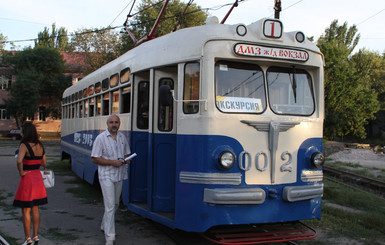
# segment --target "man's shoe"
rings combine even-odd
[[[114,241],[112,240],[107,240],[105,244],[106,245],[114,245]]]

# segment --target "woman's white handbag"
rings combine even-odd
[[[53,170],[45,169],[43,170],[41,170],[41,172],[44,184],[46,188],[50,188],[54,186],[55,182],[55,178]]]

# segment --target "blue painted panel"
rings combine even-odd
[[[93,131],[81,131],[62,137],[61,141],[71,145],[71,147],[68,147],[64,144],[62,144],[62,150],[71,156],[71,164],[72,170],[76,175],[85,180],[89,183],[93,185],[96,171],[97,171],[97,165],[92,162],[90,155],[92,148],[93,143],[96,137],[100,132],[95,130]]]
[[[154,150],[153,177],[152,200],[152,210],[156,212],[173,212],[174,210],[175,195],[176,157],[176,148],[175,144],[176,136],[173,134],[158,134],[154,136],[153,144],[154,142]]]
[[[133,159],[130,165],[129,188],[129,193],[124,192],[123,195],[129,195],[130,199],[129,202],[147,202],[147,190],[148,192],[147,183],[148,178],[147,173],[148,169],[147,165],[148,159],[148,132],[133,132],[131,139],[131,144],[132,144],[131,148],[132,152],[137,153],[137,157]]]
[[[242,148],[236,140],[221,136],[194,136],[178,135],[177,174],[181,171],[186,171],[212,173],[215,172],[230,173],[237,172],[242,174],[242,183],[237,186],[231,186],[200,184],[180,183],[177,178],[176,191],[176,201],[175,216],[176,228],[188,231],[203,232],[212,226],[224,224],[243,224],[254,223],[281,222],[308,219],[320,218],[321,204],[321,198],[304,201],[290,203],[282,200],[282,191],[285,186],[296,185],[305,185],[310,184],[301,182],[285,185],[246,185],[244,179],[244,172],[239,169],[237,160],[232,169],[227,171],[219,171],[216,168],[216,149],[231,149],[237,157],[242,150]],[[267,195],[265,203],[257,205],[216,205],[208,204],[203,202],[203,196],[204,188],[254,188],[257,187],[264,189]],[[303,150],[313,147],[322,147],[322,139],[308,139],[299,148]],[[299,164],[301,168],[310,166],[303,161]],[[270,191],[276,193],[276,195],[269,196]],[[301,155],[298,159],[305,158]],[[197,149],[192,152],[191,149]],[[299,154],[303,154],[301,150]]]
[[[296,183],[285,185],[246,185],[243,171],[239,169],[237,158],[234,166],[229,170],[219,170],[216,157],[224,150],[231,150],[237,157],[243,148],[236,139],[223,136],[176,135],[150,135],[145,132],[134,132],[131,137],[132,151],[138,153],[138,157],[134,158],[130,168],[130,179],[124,182],[123,197],[124,202],[130,210],[173,228],[177,228],[185,231],[202,232],[215,225],[281,222],[321,218],[321,198],[290,203],[282,200],[282,191],[285,186],[295,186],[312,184],[301,182],[299,173],[304,169],[313,169],[308,158],[313,151],[322,151],[322,139],[318,138],[305,140],[298,150],[298,179]],[[267,195],[265,203],[257,205],[215,205],[204,203],[203,198],[204,188],[256,188],[256,187],[264,189]],[[225,185],[180,183],[179,178],[180,171],[185,171],[209,173],[240,173],[242,177],[240,185],[233,186]],[[82,156],[67,148],[62,148],[73,153],[75,170],[79,173],[85,173],[84,166],[88,171],[86,156]],[[174,221],[154,212],[161,211],[171,212],[175,211]],[[136,201],[145,203],[149,201],[153,209],[149,210],[133,205]],[[148,156],[154,157],[153,169],[148,169]],[[152,200],[147,200],[149,190],[153,193]],[[153,136],[153,145],[149,145],[149,138]],[[71,142],[73,135],[64,140]],[[148,183],[153,183],[150,189]],[[274,191],[275,195],[268,195]],[[94,171],[91,166],[90,172]],[[176,138],[177,142],[172,141]]]

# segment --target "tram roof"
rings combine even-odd
[[[174,64],[193,60],[197,60],[202,56],[203,48],[206,42],[216,40],[226,40],[238,42],[257,43],[260,45],[266,45],[281,46],[305,49],[316,53],[320,53],[319,48],[312,42],[306,38],[303,43],[297,42],[294,37],[297,31],[289,32],[282,32],[282,38],[274,39],[265,38],[262,33],[263,29],[263,22],[268,19],[262,19],[249,25],[239,24],[230,25],[224,24],[210,23],[205,25],[187,28],[182,29],[157,38],[146,42],[128,51],[121,56],[88,75],[80,81],[69,88],[64,93],[64,97],[86,88],[93,83],[100,81],[128,67],[130,68],[131,72],[135,72],[168,64]],[[239,25],[245,25],[247,29],[247,34],[243,36],[238,35],[236,30]]]

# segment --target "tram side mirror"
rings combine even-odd
[[[161,106],[171,106],[173,102],[172,94],[171,89],[172,88],[168,85],[161,85],[159,89],[159,101]]]

